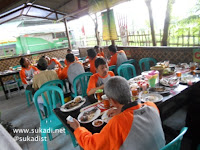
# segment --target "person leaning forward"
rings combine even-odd
[[[66,121],[74,130],[74,134],[79,145],[85,150],[103,150],[101,149],[110,150],[115,150],[119,149],[124,150],[158,150],[163,147],[164,147],[165,143],[165,139],[164,134],[162,127],[159,113],[158,109],[155,104],[151,102],[147,102],[142,104],[136,102],[131,102],[131,94],[129,86],[127,81],[123,78],[118,76],[119,77],[112,77],[105,83],[104,87],[104,91],[110,102],[116,109],[111,109],[108,113],[109,116],[113,116],[111,120],[103,128],[100,133],[93,134],[85,128],[80,126],[79,122],[75,118],[72,122]]]

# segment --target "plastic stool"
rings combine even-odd
[[[21,95],[20,89],[18,85],[18,82],[17,82],[13,80],[9,80],[11,81],[4,82],[4,84],[5,86],[8,91],[9,97],[11,97],[11,89],[14,85],[18,90],[19,94]]]

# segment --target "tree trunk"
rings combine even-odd
[[[152,12],[151,4],[151,0],[145,0],[145,2],[147,6],[149,14],[150,25],[151,31],[152,40],[153,46],[156,46],[155,32],[154,29],[154,22]]]
[[[168,0],[167,5],[166,14],[165,19],[163,32],[163,36],[161,44],[161,46],[167,46],[168,40],[169,25],[170,23],[170,17],[172,9],[172,3],[174,3],[174,0]]]
[[[95,22],[94,20],[95,28],[95,34],[97,42],[97,45],[100,46],[100,39],[98,29],[98,21],[96,13],[95,15]]]

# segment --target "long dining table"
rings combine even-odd
[[[190,86],[186,84],[179,84],[176,86],[171,88],[170,92],[167,94],[163,94],[163,98],[162,101],[155,103],[157,106],[160,112],[161,121],[163,121],[174,113],[177,109],[183,107],[181,106],[187,105],[190,94],[195,89],[200,87],[200,81],[198,76],[198,80]],[[67,129],[68,129],[72,134],[74,130],[68,125],[66,119],[69,115],[77,119],[78,115],[80,114],[80,110],[85,107],[92,104],[97,102],[97,101],[94,97],[90,96],[91,97],[86,97],[86,102],[80,108],[70,112],[63,112],[59,109],[61,108],[56,108],[53,110],[56,115]],[[103,126],[97,128],[93,126],[91,122],[89,123],[80,124],[87,129],[92,133],[96,133],[100,132],[104,125],[105,127],[106,123],[103,124]],[[141,102],[140,98],[139,100],[138,98],[138,102]]]

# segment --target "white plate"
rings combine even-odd
[[[185,84],[189,83],[187,82],[190,81],[193,83],[194,83],[198,81],[198,78],[196,78],[191,75],[188,75],[181,77],[180,83]]]
[[[200,73],[200,70],[195,70],[192,72],[194,72],[198,74]]]
[[[155,89],[153,88],[149,88],[149,92],[152,93],[163,94],[170,93],[171,88],[167,87],[155,87]],[[156,88],[164,88],[164,91],[156,91]]]
[[[162,101],[163,97],[162,95],[158,94],[151,93],[149,94],[145,94],[141,95],[141,101],[146,102],[146,101],[157,102]]]
[[[81,97],[82,96],[78,96],[74,98],[74,100],[68,102],[61,106],[60,109],[62,112],[69,112],[77,109],[81,107],[86,101],[86,99]],[[76,98],[80,97],[82,100],[83,101],[76,106],[69,109],[65,108],[66,105],[71,103],[74,102]]]
[[[112,117],[108,117],[107,112],[109,111],[107,110],[106,110],[101,117],[101,118],[104,122],[108,123],[109,121]]]
[[[84,113],[90,111],[96,107],[92,107],[90,108],[89,108],[85,110],[79,114],[77,120],[81,123],[89,123],[96,119],[100,116],[101,111],[98,107],[95,113],[94,114],[93,118],[92,118],[89,120],[85,121],[81,121],[80,119],[83,115]]]
[[[160,82],[162,85],[171,87],[169,84],[170,79],[172,84],[173,82],[173,86],[177,86],[179,83],[178,79],[168,78],[162,78],[160,81]],[[174,82],[171,81],[175,80],[174,81]],[[176,82],[175,83],[175,81],[176,81]]]
[[[169,64],[169,68],[175,67],[177,65],[173,64]]]

